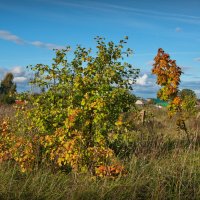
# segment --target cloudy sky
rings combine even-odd
[[[13,72],[19,91],[25,90],[29,88],[27,82],[31,72],[27,72],[25,67],[31,64],[34,65],[38,63],[50,64],[53,54],[52,48],[62,48],[68,45],[75,49],[77,43],[87,47],[95,48],[95,43],[93,39],[96,36],[102,36],[109,40],[118,41],[127,35],[129,39],[127,46],[131,48],[134,52],[133,56],[127,61],[140,70],[140,76],[137,81],[135,86],[134,93],[139,96],[146,97],[155,97],[158,87],[155,83],[155,76],[151,75],[152,64],[158,48],[163,48],[166,52],[170,54],[171,58],[176,60],[178,65],[183,69],[181,88],[186,88],[193,89],[200,98],[200,0],[170,0],[166,1],[154,0],[71,0],[0,0],[0,70],[0,80],[9,71]]]

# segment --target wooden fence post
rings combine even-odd
[[[145,110],[143,110],[140,112],[141,116],[141,120],[142,124],[144,124],[145,118]]]

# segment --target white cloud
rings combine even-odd
[[[23,44],[24,42],[22,39],[15,35],[9,32],[4,30],[0,30],[0,39],[11,41],[18,44]]]
[[[26,41],[13,34],[8,31],[4,30],[0,30],[0,39],[1,39],[13,42],[19,44],[30,44],[30,45],[42,48],[46,48],[51,50],[54,49],[62,49],[66,47],[55,44],[50,43],[46,43],[39,41]]]
[[[23,76],[25,73],[25,69],[23,67],[19,66],[16,66],[14,67],[10,70],[11,74],[12,72],[14,76]]]
[[[16,83],[22,83],[27,81],[28,79],[27,78],[22,76],[23,77],[14,77],[14,80],[12,80]]]
[[[148,75],[146,74],[144,74],[144,75],[137,78],[136,83],[138,85],[142,85],[143,86],[147,84]]]
[[[60,46],[55,44],[50,43],[46,43],[39,41],[33,41],[35,42],[30,42],[30,44],[37,47],[46,48],[51,50],[54,49],[61,49],[66,48],[64,46]]]

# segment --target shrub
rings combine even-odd
[[[36,72],[36,76],[31,83],[45,89],[41,94],[34,97],[31,102],[32,107],[26,110],[26,106],[22,106],[22,110],[18,113],[19,125],[17,131],[22,130],[25,134],[21,144],[31,147],[27,149],[22,147],[18,157],[24,155],[21,159],[17,158],[16,161],[22,161],[21,166],[24,171],[25,167],[24,162],[29,162],[29,154],[38,154],[34,158],[37,159],[37,163],[41,163],[45,160],[52,164],[58,168],[69,169],[80,172],[89,171],[94,174],[103,166],[111,166],[107,169],[111,168],[114,173],[113,165],[117,168],[117,172],[124,167],[118,167],[118,162],[112,149],[109,148],[108,141],[108,133],[119,130],[120,124],[120,114],[129,111],[134,104],[135,98],[130,92],[138,74],[138,70],[133,68],[131,64],[121,62],[124,56],[128,56],[133,52],[128,48],[125,52],[123,49],[127,39],[121,41],[116,45],[112,42],[105,43],[104,38],[96,37],[97,47],[96,56],[93,56],[91,49],[87,50],[79,45],[74,52],[74,58],[69,62],[67,58],[67,54],[70,48],[68,47],[62,50],[56,50],[56,56],[51,66],[40,64],[30,68]],[[30,162],[32,163],[27,164],[28,168],[36,163],[31,155]],[[23,125],[28,118],[27,126]]]

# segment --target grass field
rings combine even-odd
[[[195,116],[186,121],[190,136],[190,141],[189,143],[184,132],[178,133],[173,119],[169,119],[165,109],[159,109],[151,107],[146,107],[147,113],[150,113],[144,124],[132,122],[134,126],[133,130],[128,132],[124,133],[122,138],[118,143],[118,151],[116,151],[118,158],[124,165],[126,170],[125,174],[116,178],[101,178],[92,176],[86,173],[78,174],[72,173],[67,173],[60,171],[53,171],[45,166],[31,172],[21,173],[18,166],[11,161],[5,162],[0,164],[0,199],[50,199],[54,200],[59,199],[64,199],[68,200],[73,199],[122,199],[126,200],[131,199],[181,199],[196,200],[200,199],[200,122]],[[5,115],[13,116],[14,110],[10,107],[1,107],[0,118],[5,117]],[[129,114],[127,121],[132,119],[132,114]]]

